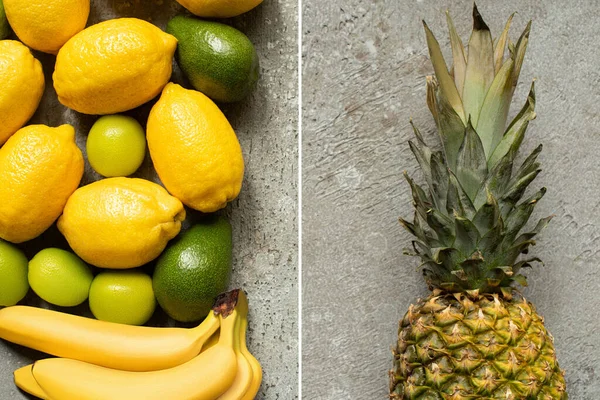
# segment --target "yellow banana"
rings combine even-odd
[[[49,400],[47,395],[39,385],[33,376],[32,371],[33,364],[30,364],[15,371],[14,376],[15,384],[22,390],[32,395],[44,400]]]
[[[260,388],[262,381],[262,368],[260,364],[256,358],[251,354],[247,348],[246,341],[246,334],[248,323],[247,318],[245,315],[241,320],[241,344],[240,348],[242,353],[251,366],[253,374],[251,383],[245,394],[238,400],[254,400]]]
[[[237,374],[237,358],[233,347],[236,336],[235,328],[241,310],[247,309],[247,301],[243,291],[233,291],[221,296],[214,309],[219,315],[221,336],[217,345],[201,353],[189,362],[166,370],[147,372],[135,372],[115,370],[75,360],[57,358],[41,360],[33,365],[32,374],[42,390],[53,400],[215,400],[231,387]]]
[[[241,322],[243,317],[240,311],[240,315],[236,321],[234,347],[234,350],[236,354],[237,362],[237,373],[234,382],[230,388],[217,399],[219,400],[240,400],[244,395],[246,393],[252,382],[253,374],[252,367],[241,352]]]
[[[53,355],[87,362],[111,368],[129,371],[153,371],[171,368],[186,362],[199,354],[204,343],[219,327],[219,319],[212,313],[197,327],[189,329],[183,328],[159,328],[132,326],[107,322],[39,308],[24,306],[15,306],[0,309],[0,338]]]

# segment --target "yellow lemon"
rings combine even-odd
[[[73,126],[65,125],[54,128],[43,125],[31,125],[17,131],[0,149],[0,237],[15,244],[35,238],[49,228],[60,215],[69,197],[77,188],[83,175],[84,165],[82,154],[75,142],[75,132]]]
[[[243,179],[244,165],[241,148],[235,133],[226,118],[214,102],[200,92],[185,89],[178,85],[170,83],[165,88],[160,98],[151,110],[147,124],[147,140],[151,157],[158,175],[168,191],[189,207],[204,212],[212,212],[225,207],[228,202],[236,198],[240,191]]]
[[[98,181],[77,189],[69,199],[62,215],[58,221],[58,227],[77,255],[90,264],[103,268],[122,269],[138,267],[156,258],[166,246],[167,242],[178,234],[185,216],[185,210],[181,202],[168,194],[164,188],[157,184],[143,179],[116,177]]]
[[[87,28],[72,37],[60,50],[57,56],[53,77],[55,90],[61,103],[68,107],[85,114],[112,114],[122,112],[140,106],[158,95],[170,78],[172,70],[172,60],[178,40],[150,23],[136,18],[122,18],[105,21]]]
[[[48,53],[55,54],[73,36],[85,28],[90,9],[90,0],[3,0],[8,21],[16,34],[22,42],[33,49]]]
[[[260,4],[264,0],[176,0],[184,7],[197,16],[213,18],[227,18],[237,16],[254,8]]]
[[[11,40],[1,40],[0,46],[0,146],[29,120],[36,110],[41,100],[44,89],[44,78],[41,63],[35,59],[28,48],[19,42]]]

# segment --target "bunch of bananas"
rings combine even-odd
[[[217,400],[253,400],[262,382],[262,368],[246,347],[248,303],[243,290],[234,290],[218,297],[211,313],[198,327],[190,329],[180,328],[158,328],[121,325],[48,310],[24,306],[14,306],[0,310],[0,338],[60,357],[44,359],[16,370],[14,374],[16,385],[26,392],[45,400]]]

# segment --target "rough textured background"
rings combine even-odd
[[[226,211],[233,225],[235,248],[234,270],[231,287],[243,287],[248,293],[250,305],[250,323],[249,348],[262,363],[264,370],[264,380],[258,399],[297,399],[298,378],[297,275],[297,79],[297,4],[287,0],[268,0],[253,11],[228,21],[248,35],[255,45],[260,58],[262,77],[258,87],[250,98],[238,104],[224,107],[225,112],[237,133],[243,149],[246,163],[245,180],[241,195]],[[170,17],[184,11],[174,0],[93,1],[89,24],[119,16],[133,16],[150,20],[163,28]],[[47,83],[42,105],[31,122],[55,125],[69,122],[77,126],[77,143],[84,150],[86,135],[96,118],[78,114],[65,108],[58,103],[51,82],[54,60],[53,56],[35,53],[44,65]],[[0,341],[0,400],[12,400],[26,398],[12,383],[12,371],[42,355]],[[39,249],[49,246],[66,246],[56,229],[52,228],[39,239],[24,246],[31,257]],[[147,104],[129,113],[144,123],[150,108]],[[137,175],[155,179],[149,157]],[[83,184],[99,178],[87,164]],[[155,317],[154,323],[169,323],[159,311]],[[173,80],[185,83],[177,69]],[[40,303],[31,293],[27,303]],[[86,306],[76,311],[87,313]]]
[[[459,33],[465,41],[470,33],[472,1],[304,0],[303,101],[304,111],[303,148],[303,399],[385,399],[387,394],[387,372],[391,365],[390,347],[396,338],[397,323],[412,302],[427,293],[415,260],[401,255],[410,238],[397,222],[398,216],[412,216],[409,188],[401,176],[404,170],[420,179],[406,140],[412,136],[409,117],[434,141],[434,124],[425,103],[425,75],[432,74],[420,19],[425,18],[444,48],[449,49],[444,11],[450,9]],[[530,286],[523,291],[545,318],[548,329],[553,333],[561,366],[565,369],[571,400],[596,400],[600,398],[600,307],[598,261],[600,253],[600,183],[600,130],[598,108],[600,97],[599,53],[594,48],[600,36],[600,25],[589,19],[598,12],[596,1],[503,1],[479,0],[479,10],[497,36],[510,13],[517,11],[511,32],[514,39],[531,18],[534,22],[515,103],[520,109],[533,76],[537,78],[537,120],[532,122],[523,147],[526,153],[542,141],[545,147],[540,157],[543,170],[533,187],[548,186],[548,192],[533,217],[556,213],[556,217],[541,235],[534,250],[547,264],[528,272]]]

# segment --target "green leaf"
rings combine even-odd
[[[479,208],[473,220],[474,225],[476,226],[479,231],[481,235],[485,235],[489,231],[497,225],[500,214],[499,206],[495,198],[488,192],[487,200],[484,205]]]
[[[504,228],[502,220],[500,216],[497,221],[495,226],[486,233],[485,233],[481,239],[478,243],[478,247],[481,252],[486,255],[491,254],[495,254],[497,250],[503,242],[503,237],[502,232]]]
[[[447,203],[448,183],[448,174],[447,167],[443,164],[443,159],[440,153],[434,153],[431,157],[432,197],[438,210],[446,210]]]
[[[527,158],[519,168],[513,180],[517,180],[539,168],[540,164],[536,160],[538,156],[542,149],[542,145],[540,144]]]
[[[431,155],[431,151],[426,147],[419,147],[409,140],[409,146],[419,165],[421,169],[424,178],[430,188],[432,187],[432,181],[430,161]]]
[[[503,64],[504,52],[506,47],[510,25],[515,13],[511,14],[506,23],[503,31],[501,35],[495,45],[494,53],[494,57],[495,73],[497,73],[501,68]]]
[[[448,101],[464,123],[465,119],[465,115],[462,100],[451,76],[448,71],[440,46],[433,34],[425,22],[423,21],[431,61],[438,81],[441,89]]]
[[[488,161],[488,165],[491,169],[502,157],[512,150],[516,153],[524,137],[529,121],[533,120],[536,116],[534,109],[535,109],[535,91],[534,82],[533,82],[526,102],[518,114],[513,120],[507,129],[503,137],[494,150]]]
[[[515,241],[515,243],[521,243],[530,242],[532,238],[539,234],[549,223],[553,217],[554,216],[548,216],[548,217],[540,219],[536,225],[536,226],[532,231],[521,234]]]
[[[526,287],[528,286],[526,277],[520,274],[519,274],[512,277],[512,280],[516,282],[520,285],[524,287]]]
[[[492,38],[489,28],[483,20],[477,9],[475,4],[472,12],[474,21],[472,34],[469,42],[467,64],[464,87],[462,96],[466,120],[471,119],[474,127],[478,127],[479,116],[485,97],[494,79],[494,54]]]
[[[483,146],[479,137],[473,128],[470,119],[465,130],[464,140],[458,154],[457,167],[456,176],[470,199],[474,200],[477,192],[484,182],[488,172],[487,163]]]
[[[458,208],[453,205],[451,209],[460,215],[464,216],[469,219],[472,219],[475,214],[476,210],[473,205],[472,202],[464,190],[462,186],[453,172],[449,170],[449,187],[448,204],[455,202],[458,206]]]
[[[448,101],[440,89],[438,91],[438,86],[436,81],[432,79],[428,79],[427,83],[428,103],[431,109],[435,110],[432,114],[436,122],[443,146],[447,165],[454,171],[456,167],[457,154],[464,137],[464,132],[465,126],[462,120]]]
[[[427,222],[429,226],[433,229],[436,234],[439,241],[447,246],[451,245],[454,240],[454,232],[452,220],[451,220],[446,216],[435,209],[430,209],[427,214],[428,215]]]
[[[474,205],[477,209],[483,205],[487,201],[488,191],[496,198],[501,198],[504,194],[507,186],[510,181],[511,177],[514,157],[514,153],[510,152],[501,159],[488,174],[486,181],[479,190],[474,201]]]
[[[514,206],[521,198],[529,184],[530,184],[541,171],[542,170],[538,169],[525,176],[510,186],[510,187],[506,194],[500,199],[503,204],[503,213]],[[508,207],[508,209],[504,209],[504,207]]]
[[[455,239],[453,247],[457,249],[466,257],[470,257],[476,249],[477,244],[481,237],[477,227],[469,220],[455,215]]]
[[[512,56],[514,59],[514,70],[512,75],[513,79],[513,88],[515,88],[517,84],[521,69],[523,63],[526,50],[528,43],[531,26],[532,22],[529,21],[525,29],[521,35],[517,43],[513,48],[512,52]]]
[[[404,175],[411,188],[414,204],[416,210],[421,216],[425,220],[427,220],[427,212],[431,207],[432,205],[423,189],[418,185],[410,178],[405,171]]]
[[[486,153],[489,157],[502,138],[505,131],[506,123],[512,97],[512,80],[513,62],[510,58],[505,63],[499,72],[495,77],[488,91],[482,106],[479,116],[479,122],[476,129],[482,141]]]
[[[514,241],[517,235],[526,224],[534,209],[537,202],[543,197],[546,192],[546,188],[542,188],[542,189],[513,209],[509,214],[506,219],[505,242],[507,245]]]
[[[464,84],[466,69],[466,59],[465,50],[462,41],[457,33],[449,11],[446,11],[447,23],[449,30],[453,61],[454,80],[458,93],[462,93]]]

